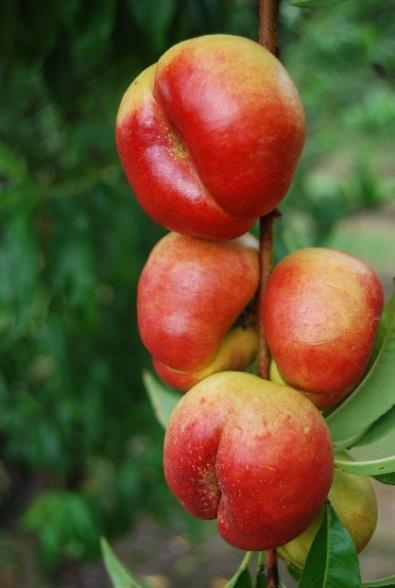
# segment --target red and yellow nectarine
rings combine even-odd
[[[351,536],[358,553],[364,549],[373,535],[377,522],[377,502],[373,486],[369,477],[351,474],[335,469],[333,482],[328,497],[332,506]],[[282,557],[301,567],[304,566],[308,553],[322,521],[322,512],[320,512],[305,531],[300,535],[282,547],[279,552]]]
[[[320,408],[327,408],[337,403],[357,385],[364,373],[370,356],[383,306],[383,289],[373,270],[360,260],[339,251],[322,248],[310,248],[296,251],[285,258],[275,267],[269,279],[265,293],[263,318],[265,334],[280,377],[289,384],[303,391]]]
[[[244,313],[247,306],[253,299],[257,289],[259,279],[258,244],[256,239],[250,234],[229,242],[206,241],[171,232],[154,247],[144,268],[138,284],[138,323],[143,342],[153,356],[155,369],[164,381],[175,388],[186,390],[209,374],[226,369],[244,369],[255,359],[257,348],[257,334],[253,324],[237,324],[238,318]]]
[[[253,41],[232,35],[209,35],[185,41],[169,49],[157,62],[139,75],[124,94],[118,113],[116,131],[117,148],[128,179],[141,205],[154,220],[169,229],[194,236],[216,240],[236,238],[249,230],[257,218],[276,207],[288,190],[305,139],[305,122],[303,109],[293,82],[279,61],[268,51]]]
[[[220,533],[227,542],[240,549],[257,550],[275,547],[285,543],[303,531],[317,514],[327,495],[332,481],[333,459],[331,442],[326,424],[320,413],[310,401],[293,389],[242,372],[222,372],[208,377],[190,390],[181,400],[173,411],[166,434],[164,446],[164,471],[168,485],[186,510],[196,516],[205,519],[217,518]]]

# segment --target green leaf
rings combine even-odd
[[[267,578],[264,572],[259,570],[257,574],[255,588],[266,588],[267,584]]]
[[[329,8],[338,5],[348,0],[293,0],[289,3],[293,6],[301,8],[314,8],[312,9],[319,8],[317,9],[324,8]]]
[[[394,294],[386,306],[384,315],[385,319],[380,330],[379,336],[381,346],[372,365],[362,381],[352,394],[327,417],[327,421],[334,445],[338,447],[350,447],[375,422],[395,406],[395,296]]]
[[[226,588],[253,588],[251,578],[248,569],[244,569],[238,572],[230,581],[226,586]]]
[[[142,588],[130,575],[124,566],[115,555],[108,543],[104,538],[101,538],[101,548],[106,570],[113,584],[114,588]]]
[[[1,175],[12,178],[14,180],[21,180],[25,178],[27,174],[25,161],[21,156],[17,154],[6,144],[2,141],[0,141],[0,171]]]
[[[246,552],[242,561],[235,573],[226,585],[225,588],[253,588],[251,578],[248,569],[248,565],[252,556],[252,552]]]
[[[393,588],[395,587],[395,575],[379,579],[367,581],[363,582],[362,585],[363,588],[378,588],[382,587]]]
[[[395,472],[392,472],[392,473],[380,475],[373,476],[376,480],[382,483],[390,485],[395,485]]]
[[[129,0],[128,5],[131,13],[142,30],[148,33],[148,37],[154,48],[158,52],[162,52],[165,48],[168,31],[177,7],[176,0],[166,0],[160,3],[156,0],[146,0],[143,2],[137,2],[134,0]]]
[[[171,413],[181,397],[180,393],[178,393],[166,387],[162,384],[148,371],[143,371],[143,381],[157,419],[164,429],[166,429],[170,418]]]
[[[297,581],[299,581],[301,577],[302,573],[302,569],[291,562],[287,562],[287,568],[288,572],[293,579]]]
[[[379,459],[362,461],[355,461],[347,459],[335,458],[335,465],[340,469],[351,474],[371,476],[387,474],[395,472],[395,455]]]
[[[331,506],[327,504],[322,523],[310,549],[298,588],[360,588],[361,583],[358,558],[354,544],[347,530],[341,522]]]
[[[367,445],[375,442],[383,438],[391,431],[395,428],[395,406],[376,421],[368,430],[363,436],[357,439],[357,441],[352,445],[356,447],[359,446]]]

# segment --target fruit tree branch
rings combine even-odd
[[[270,366],[270,355],[263,327],[263,300],[266,283],[272,267],[273,235],[273,222],[278,213],[275,211],[260,219],[260,265],[261,269],[260,280],[260,286],[258,298],[258,318],[259,340],[258,371],[259,375],[264,378],[269,378]],[[259,0],[259,43],[275,55],[279,56],[279,39],[278,26],[279,0]],[[266,559],[267,588],[278,588],[279,584],[279,580],[277,560],[277,554],[275,549],[267,550]]]
[[[279,33],[278,24],[279,4],[279,0],[259,0],[259,43],[269,50],[272,53],[277,57],[279,54]]]

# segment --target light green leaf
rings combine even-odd
[[[108,543],[104,538],[101,538],[101,548],[106,570],[113,584],[114,588],[142,588],[130,575],[124,566],[115,555]]]
[[[338,458],[335,457],[335,465],[341,470],[353,474],[371,476],[387,474],[395,472],[395,455],[380,459],[363,461],[357,461],[346,459],[343,456]]]
[[[347,530],[343,525],[331,506],[327,504],[322,523],[310,549],[298,588],[360,588],[361,583],[358,558],[354,544]]]
[[[170,418],[171,413],[181,397],[180,393],[178,393],[166,387],[161,383],[148,371],[143,371],[143,381],[157,419],[164,429],[166,429]]]
[[[359,446],[367,445],[375,442],[385,437],[391,430],[395,429],[395,406],[376,421],[367,431],[362,437],[358,437],[357,441],[352,445],[356,447]]]
[[[395,587],[395,575],[379,579],[367,581],[363,582],[362,585],[363,588],[378,588],[382,587],[393,588]]]
[[[395,296],[394,294],[386,306],[384,317],[378,337],[381,342],[381,346],[369,370],[362,381],[352,394],[327,417],[327,421],[331,434],[333,442],[336,447],[349,447],[368,430],[370,426],[391,409],[395,404]]]

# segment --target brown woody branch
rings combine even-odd
[[[275,216],[279,214],[276,210],[260,219],[260,265],[261,269],[260,278],[260,286],[258,298],[258,307],[257,311],[259,338],[258,372],[261,377],[268,378],[270,370],[270,354],[266,340],[263,325],[263,301],[267,280],[271,271],[272,265],[273,239],[273,224]],[[259,43],[275,55],[279,56],[279,35],[278,26],[279,0],[259,0]],[[266,551],[266,562],[267,588],[278,588],[279,584],[279,578],[277,560],[277,554],[275,549],[271,549]]]

